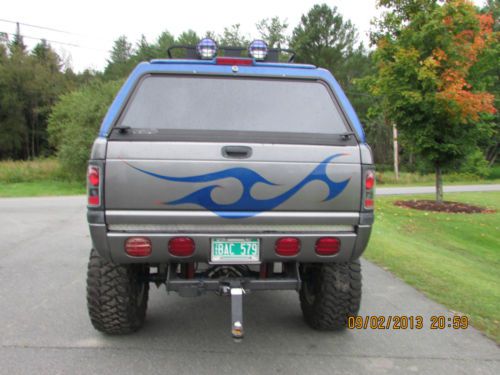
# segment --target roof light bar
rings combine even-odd
[[[212,59],[216,56],[217,52],[218,49],[217,44],[213,39],[209,38],[204,38],[198,43],[197,47],[197,51],[201,59]]]
[[[268,47],[267,43],[262,40],[255,40],[249,45],[248,50],[249,56],[250,56],[256,60],[260,61],[265,60],[266,57],[268,53]]]

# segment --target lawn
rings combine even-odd
[[[473,325],[500,343],[500,213],[482,214],[450,214],[425,212],[393,206],[394,200],[411,198],[398,196],[377,198],[376,221],[370,242],[364,257],[384,267],[431,298],[443,304],[452,310],[469,316]],[[500,211],[500,192],[445,194],[445,199],[464,202],[488,207]],[[427,198],[431,196],[418,196],[417,198]]]
[[[53,195],[66,195],[85,194],[85,183],[69,180],[61,170],[59,163],[56,159],[41,159],[31,161],[4,161],[0,162],[0,197],[46,196]]]
[[[86,193],[85,185],[81,183],[66,181],[60,181],[56,180],[54,181],[40,181],[28,182],[4,183],[0,182],[0,197],[8,197],[51,196],[74,195],[81,195]]]

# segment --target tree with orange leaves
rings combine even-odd
[[[471,2],[464,0],[448,0],[441,4],[434,0],[379,0],[379,5],[389,9],[378,22],[379,31],[372,33],[372,38],[377,44],[375,59],[378,69],[372,88],[373,93],[382,97],[389,118],[397,124],[403,141],[415,152],[434,166],[436,174],[436,202],[443,202],[442,169],[454,166],[476,148],[479,140],[486,135],[491,136],[494,131],[492,122],[487,121],[496,112],[493,94],[475,88],[469,75],[484,51],[498,36],[493,31],[493,19],[491,14],[479,14]]]

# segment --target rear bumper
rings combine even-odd
[[[359,258],[365,249],[371,232],[371,224],[321,225],[225,225],[171,225],[143,225],[90,223],[90,231],[94,247],[100,254],[116,263],[145,263],[156,264],[161,263],[210,262],[210,246],[212,238],[230,237],[237,238],[259,238],[261,251],[260,262],[300,262],[304,263],[323,262],[343,262]],[[152,243],[152,252],[150,256],[137,258],[127,255],[124,250],[124,244],[127,238],[136,236],[149,237]],[[168,243],[170,239],[179,236],[191,237],[195,243],[195,251],[193,255],[188,257],[178,257],[171,255],[168,251]],[[276,240],[285,236],[292,236],[300,239],[301,245],[300,251],[297,255],[284,257],[276,254],[274,248]],[[338,237],[341,241],[341,249],[337,254],[330,256],[321,256],[316,254],[314,250],[317,239],[326,236]]]

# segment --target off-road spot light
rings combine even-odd
[[[217,53],[217,45],[216,43],[213,39],[209,38],[204,38],[198,43],[197,47],[197,51],[201,58],[202,59],[211,59],[215,57]]]
[[[255,59],[256,60],[263,60],[266,58],[268,51],[268,47],[267,43],[262,40],[255,40],[249,45],[248,50],[249,55]]]

